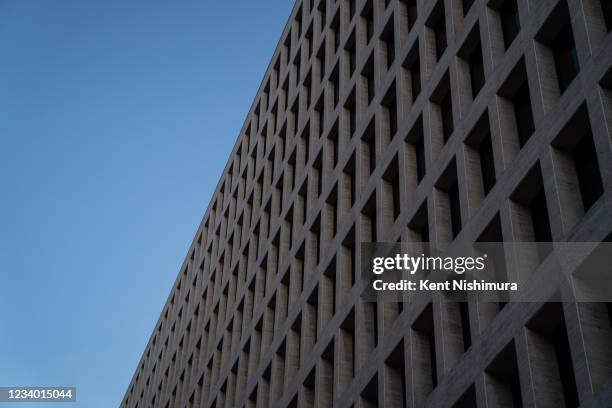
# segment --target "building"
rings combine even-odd
[[[609,241],[612,237],[612,7],[608,0],[297,0],[235,146],[159,320],[123,400],[121,407],[299,406],[370,407],[428,407],[612,406],[612,309],[609,303],[568,303],[448,304],[434,297],[425,303],[368,303],[360,300],[358,266],[361,241]]]

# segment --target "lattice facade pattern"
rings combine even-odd
[[[604,303],[444,303],[435,295],[421,303],[368,303],[360,300],[359,258],[361,242],[537,241],[609,241],[612,237],[612,132],[612,4],[605,0],[305,0],[296,2],[255,100],[152,336],[122,402],[122,407],[330,407],[429,407],[612,406],[612,306]],[[554,255],[543,253],[538,261],[545,265]]]

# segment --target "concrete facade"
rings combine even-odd
[[[330,407],[515,407],[612,406],[612,307],[605,303],[571,303],[562,287],[556,288],[566,303],[448,304],[435,296],[417,303],[368,303],[360,300],[359,242],[540,241],[608,241],[612,239],[612,7],[607,0],[297,0],[228,162],[158,322],[122,402],[121,407]],[[537,258],[544,264],[555,261],[543,253]]]

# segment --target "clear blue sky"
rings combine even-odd
[[[263,76],[294,1],[241,2],[88,0],[0,0],[0,386],[27,385],[75,385],[78,389],[78,404],[51,404],[55,407],[113,407],[119,404],[164,303]]]

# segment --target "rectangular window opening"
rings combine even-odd
[[[374,22],[373,7],[372,0],[369,0],[364,7],[361,16],[363,20],[364,29],[366,36],[366,44],[370,44],[369,43],[373,35],[374,27]]]
[[[516,0],[505,0],[498,10],[500,15],[502,31],[505,49],[508,49],[520,31],[521,27],[520,19]]]
[[[459,234],[462,228],[461,212],[456,160],[454,158],[452,161],[444,171],[436,183],[436,187],[441,194],[441,208],[444,212],[448,208],[448,223],[447,227],[452,239],[456,238]]]
[[[537,250],[539,263],[544,260],[552,248],[550,243],[552,240],[552,235],[549,218],[544,187],[539,162],[530,169],[530,170],[520,183],[512,194],[511,199],[519,206],[517,210],[519,216],[528,221],[519,223],[519,232],[522,236],[523,241],[528,242],[538,242]]]
[[[385,405],[396,407],[406,407],[407,396],[405,363],[404,342],[400,341],[393,351],[389,355],[385,361]]]
[[[410,79],[411,95],[411,100],[414,104],[421,91],[421,81],[420,60],[418,48],[418,41],[413,47],[409,53],[404,63],[404,67],[408,72]]]
[[[513,339],[509,344],[502,349],[485,370],[485,384],[488,394],[494,395],[495,399],[500,406],[519,408],[523,407],[516,351],[517,350]]]
[[[579,407],[579,402],[569,341],[563,310],[563,303],[557,302],[546,302],[527,324],[529,331],[528,341],[530,353],[534,354],[531,358],[550,362],[539,366],[533,372],[534,380],[547,389],[540,389],[541,396],[536,389],[536,400],[546,397],[542,394],[557,393],[562,395],[566,408]]]
[[[397,108],[397,101],[395,89],[395,81],[391,86],[389,90],[383,99],[382,103],[386,116],[389,134],[388,141],[390,142],[397,132],[398,123]]]
[[[367,95],[367,99],[368,105],[370,105],[375,95],[375,71],[373,57],[371,56],[366,63],[361,75],[365,78]]]
[[[413,386],[413,394],[415,406],[423,406],[427,397],[437,385],[437,363],[432,305],[430,302],[412,325],[412,341],[413,365],[419,369],[414,371]]]
[[[383,30],[383,34],[381,36],[381,41],[383,42],[385,55],[386,66],[387,70],[391,67],[395,59],[395,44],[393,24],[393,16],[391,16],[387,27]]]
[[[426,200],[419,208],[409,223],[408,227],[411,233],[411,240],[414,242],[429,242],[429,232],[428,213]]]
[[[444,1],[440,0],[435,6],[426,24],[431,30],[433,30],[436,59],[439,61],[447,47],[447,39],[444,4]]]
[[[498,95],[506,99],[510,104],[513,115],[514,122],[514,126],[517,135],[519,147],[522,148],[527,142],[535,131],[535,128],[526,68],[524,59],[522,59],[513,70],[500,89]]]
[[[376,373],[374,376],[361,392],[360,395],[360,407],[367,408],[373,408],[379,406],[378,401],[378,376]]]
[[[576,47],[569,11],[566,0],[561,0],[550,15],[539,31],[536,35],[536,40],[548,46],[552,53],[560,94],[563,94],[580,71],[580,69]]]

